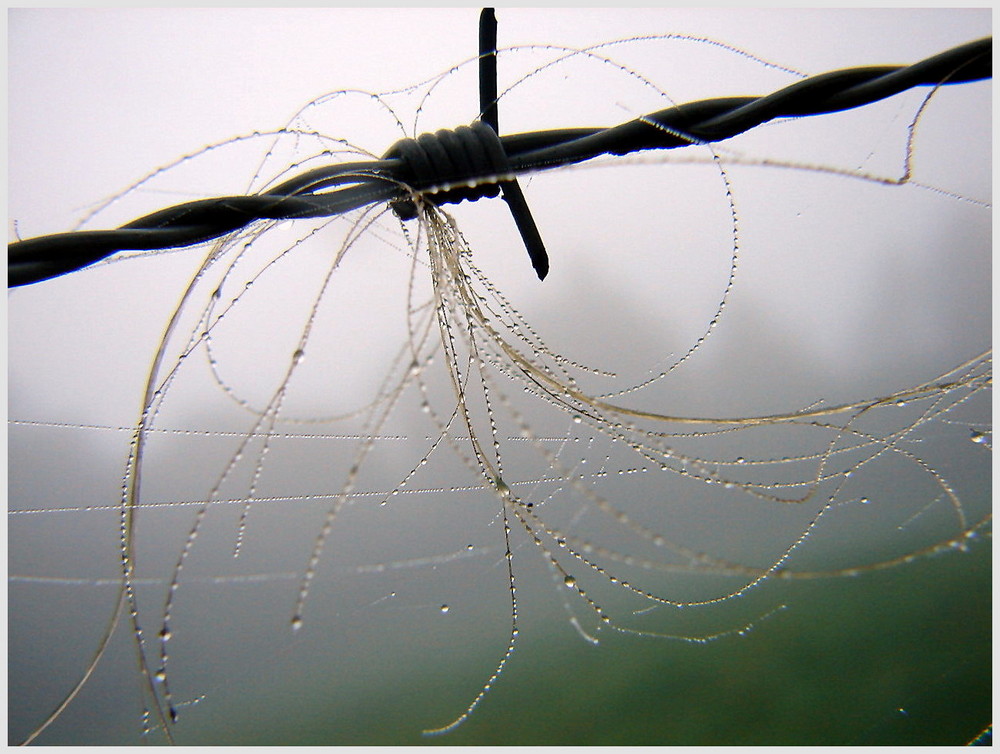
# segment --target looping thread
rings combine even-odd
[[[474,201],[498,196],[501,190],[499,181],[512,172],[500,138],[490,126],[480,121],[476,121],[470,126],[459,126],[453,130],[445,129],[419,135],[416,139],[404,139],[397,142],[384,154],[383,159],[400,159],[405,166],[397,178],[416,194],[432,195],[435,204],[459,203],[464,200]],[[417,207],[412,197],[391,202],[391,206],[395,214],[404,221],[417,217]]]

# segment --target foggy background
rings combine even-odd
[[[401,496],[386,508],[357,502],[340,513],[298,635],[287,628],[300,576],[330,499],[251,511],[245,557],[233,563],[237,506],[213,514],[179,589],[170,681],[183,707],[175,734],[181,743],[716,743],[964,743],[989,721],[990,542],[855,578],[772,583],[709,610],[659,611],[649,630],[698,636],[738,627],[787,604],[748,634],[702,645],[601,632],[597,648],[579,639],[562,602],[593,632],[593,614],[552,582],[543,558],[525,537],[515,541],[520,643],[501,677],[468,722],[446,738],[420,738],[420,730],[449,722],[471,702],[504,652],[510,608],[495,495],[466,489]],[[10,10],[9,15],[9,215],[21,238],[67,230],[96,205],[161,166],[232,136],[282,127],[306,102],[341,87],[382,93],[422,81],[476,55],[478,8],[350,10]],[[616,400],[684,416],[766,414],[890,393],[934,378],[990,347],[990,209],[915,187],[889,187],[806,169],[728,166],[740,246],[736,282],[719,325],[700,351],[650,392]],[[18,742],[55,706],[82,671],[113,608],[119,553],[119,497],[130,438],[146,372],[167,318],[204,251],[115,264],[9,294],[10,510],[72,508],[9,518],[9,738]],[[703,334],[724,292],[732,263],[733,229],[722,176],[703,150],[634,164],[539,175],[521,181],[551,257],[551,276],[539,284],[501,201],[450,207],[486,273],[556,352],[636,382],[678,359]],[[841,67],[911,62],[991,33],[989,10],[498,10],[499,44],[584,45],[635,35],[680,33],[726,42],[784,68],[811,74]],[[390,245],[375,241],[351,251],[309,357],[314,382],[290,395],[290,414],[310,416],[361,405],[400,342],[406,266]],[[803,568],[838,568],[891,558],[958,534],[954,512],[920,469],[895,457],[862,469],[840,497],[877,502],[834,509],[801,550]],[[814,519],[821,500],[800,509],[743,498],[725,502],[675,477],[637,476],[595,483],[601,493],[668,529],[679,541],[752,565],[770,562]],[[724,147],[741,156],[899,177],[909,124],[927,90],[921,89],[859,111],[762,127]],[[658,94],[600,61],[576,60],[518,85],[500,104],[500,132],[618,123],[666,105]],[[262,398],[255,379],[286,367],[298,331],[282,326],[290,309],[301,313],[335,247],[336,231],[318,236],[220,341],[220,370],[242,397]],[[913,179],[985,203],[990,197],[989,81],[939,91],[918,127]],[[602,50],[648,77],[673,101],[773,91],[796,76],[715,46],[679,41]],[[138,743],[142,700],[130,628],[123,622],[104,661],[78,701],[38,740],[43,743]],[[173,202],[245,190],[266,149],[252,143],[213,151],[106,209],[93,227],[111,227]],[[913,449],[954,485],[972,525],[989,509],[989,449],[968,439],[989,418],[988,400],[980,394],[950,423],[927,425]],[[232,439],[154,435],[144,473],[143,501],[202,501],[235,450]],[[197,508],[176,506],[140,512],[137,545],[143,629],[158,632],[164,588]],[[337,492],[353,445],[301,439],[276,443],[260,494],[313,496]],[[195,430],[246,432],[248,418],[198,371],[179,385],[162,425]],[[308,113],[311,126],[379,153],[403,133],[362,96]],[[420,131],[467,123],[478,111],[474,64],[435,87],[420,115]],[[389,491],[427,451],[427,443],[379,443],[358,487]],[[796,438],[713,440],[708,457],[776,458],[796,452]],[[481,483],[445,449],[415,482],[425,489]],[[411,390],[385,430],[420,438],[429,430]],[[638,547],[590,509],[575,524],[609,546]],[[508,479],[531,480],[546,471],[538,457],[509,443]],[[553,55],[542,50],[500,63],[500,91]],[[696,578],[649,588],[699,598],[737,587]],[[598,441],[572,454],[611,468],[639,461]],[[537,434],[567,436],[569,418],[527,406]],[[402,98],[400,121],[411,129],[416,102]],[[625,625],[633,609],[602,593]],[[668,499],[668,521],[645,502]],[[247,468],[222,497],[246,488]],[[360,431],[347,421],[328,432]]]

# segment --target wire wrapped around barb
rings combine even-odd
[[[498,135],[493,124],[480,119],[469,126],[460,126],[453,130],[444,129],[397,142],[383,156],[382,160],[399,160],[403,168],[396,171],[393,176],[412,192],[409,196],[389,203],[395,214],[405,221],[417,217],[418,211],[413,194],[428,195],[436,205],[496,197],[502,192],[527,249],[538,278],[544,280],[549,268],[548,256],[523,194],[516,180],[502,140]]]
[[[456,203],[496,197],[500,192],[499,181],[510,175],[510,165],[499,136],[492,128],[478,120],[470,126],[460,126],[453,130],[442,129],[433,134],[425,133],[414,139],[404,139],[391,146],[382,159],[400,159],[404,167],[395,177],[415,192],[432,196],[435,204]],[[411,197],[391,202],[392,210],[404,221],[417,217],[417,208]]]
[[[223,197],[170,207],[114,230],[61,233],[8,244],[8,286],[19,286],[44,280],[87,266],[118,251],[182,247],[219,237],[260,219],[291,219],[341,214],[375,202],[389,201],[401,216],[414,216],[413,192],[429,194],[437,204],[496,195],[497,183],[511,207],[540,278],[547,270],[547,259],[513,175],[581,162],[605,154],[620,155],[643,150],[675,148],[727,139],[775,118],[815,115],[855,108],[896,94],[912,87],[954,85],[992,77],[992,37],[964,44],[909,66],[882,66],[838,70],[802,80],[769,95],[709,99],[673,106],[609,128],[570,128],[497,136],[486,122],[467,127],[477,140],[464,135],[462,128],[398,142],[382,160],[325,166],[296,177],[268,190],[267,195]],[[451,185],[451,175],[468,184],[470,175],[475,188]],[[486,158],[468,151],[486,149]]]

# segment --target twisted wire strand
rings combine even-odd
[[[842,69],[810,77],[768,95],[707,99],[670,107],[609,128],[568,128],[500,136],[488,122],[398,142],[379,160],[345,163],[311,170],[258,195],[222,197],[191,202],[160,210],[113,230],[78,231],[38,237],[8,244],[8,286],[14,287],[50,279],[84,267],[120,251],[162,249],[189,246],[217,238],[262,219],[281,220],[339,215],[372,203],[388,201],[400,217],[414,216],[413,195],[424,195],[438,205],[493,196],[510,185],[517,174],[583,162],[604,154],[623,155],[643,150],[666,149],[725,140],[774,119],[824,114],[863,106],[915,87],[965,83],[992,78],[992,37],[988,37],[962,45],[908,66],[883,66]]]

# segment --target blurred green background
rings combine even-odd
[[[954,552],[854,578],[779,584],[774,590],[788,607],[745,635],[697,645],[626,636],[605,636],[597,648],[584,643],[567,624],[543,636],[525,636],[503,676],[470,720],[448,736],[422,737],[416,731],[442,722],[440,717],[430,718],[414,697],[432,697],[437,693],[429,679],[440,676],[442,694],[466,686],[468,700],[485,678],[488,657],[443,675],[435,658],[394,684],[351,699],[330,690],[337,703],[325,703],[322,685],[304,689],[296,683],[284,690],[297,700],[294,722],[283,724],[284,712],[276,710],[263,740],[258,732],[241,743],[461,745],[951,745],[967,743],[992,721],[991,598],[991,542],[981,540],[967,553]],[[448,716],[461,708],[437,712]]]

